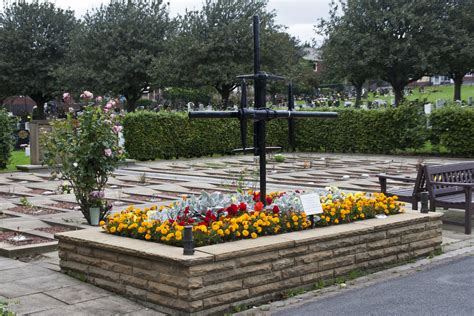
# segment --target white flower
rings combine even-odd
[[[76,161],[75,163],[74,161],[73,166],[77,168],[78,167],[78,163]]]

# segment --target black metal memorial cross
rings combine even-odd
[[[266,205],[266,148],[265,144],[266,130],[266,122],[272,119],[287,119],[291,128],[290,133],[290,142],[295,142],[292,138],[293,122],[293,118],[309,118],[313,117],[328,118],[333,118],[337,117],[337,113],[333,112],[312,112],[294,111],[294,107],[292,97],[289,101],[289,111],[275,110],[271,110],[266,107],[266,82],[269,80],[285,80],[284,77],[268,74],[260,69],[259,25],[259,16],[254,16],[253,21],[254,43],[254,74],[238,76],[238,78],[245,80],[249,79],[254,81],[255,105],[254,109],[246,108],[246,96],[243,95],[240,109],[237,111],[193,111],[189,112],[189,118],[220,118],[236,118],[240,120],[240,125],[242,138],[243,152],[252,150],[256,156],[259,156],[260,194],[260,201]],[[246,148],[246,134],[247,120],[254,120],[254,148]],[[245,87],[242,92],[246,94]],[[242,87],[246,86],[243,83]]]

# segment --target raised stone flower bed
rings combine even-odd
[[[194,256],[184,256],[181,248],[116,236],[104,233],[99,228],[56,234],[59,244],[60,264],[62,271],[78,277],[98,286],[152,305],[159,310],[175,315],[204,314],[221,312],[237,305],[264,302],[281,297],[282,292],[293,288],[310,287],[322,279],[332,279],[355,270],[380,268],[430,254],[440,248],[442,237],[440,214],[435,213],[425,214],[410,211],[382,219],[372,219],[353,223],[259,238],[254,240],[250,239],[196,248]]]

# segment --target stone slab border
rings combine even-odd
[[[181,248],[106,234],[99,228],[57,234],[61,270],[95,285],[134,299],[167,313],[183,315],[202,315],[222,312],[234,306],[245,304],[255,304],[281,298],[282,293],[290,289],[312,286],[321,280],[333,279],[355,270],[376,269],[428,255],[442,247],[441,213],[423,214],[407,210],[404,214],[390,216],[384,219],[372,219],[353,223],[284,234],[244,240],[196,248],[194,256],[184,256]]]

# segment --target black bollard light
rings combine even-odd
[[[194,249],[193,232],[192,230],[193,226],[185,226],[184,230],[183,243],[183,254],[186,255],[193,255],[194,253]]]
[[[420,212],[423,213],[428,213],[429,211],[428,203],[429,197],[429,193],[427,192],[421,192],[420,196],[421,204],[421,208]]]

